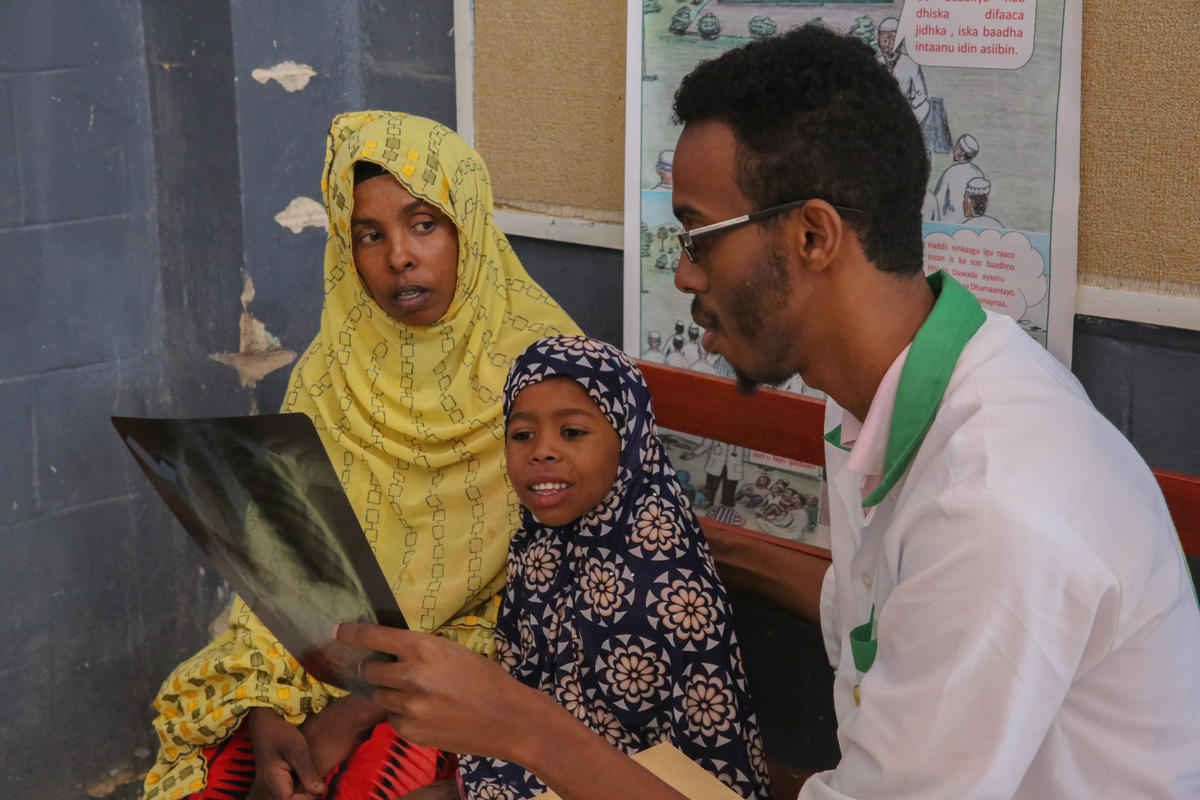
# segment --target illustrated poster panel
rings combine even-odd
[[[679,254],[671,202],[673,146],[681,129],[671,122],[671,101],[682,77],[698,63],[744,43],[807,24],[817,24],[861,38],[892,71],[921,126],[932,166],[924,206],[925,272],[946,269],[978,297],[985,308],[1007,315],[1064,362],[1069,360],[1074,299],[1078,188],[1079,6],[1077,0],[937,0],[818,2],[811,0],[634,0],[629,9],[629,97],[634,106],[627,118],[627,181],[639,189],[627,192],[625,293],[626,349],[644,359],[731,377],[729,366],[700,348],[702,331],[690,319],[688,298],[672,286]],[[791,540],[828,547],[828,529],[823,523],[821,469],[680,434],[666,435],[671,460],[692,483],[701,513]],[[796,377],[784,389],[820,396]]]

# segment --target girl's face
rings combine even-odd
[[[438,321],[449,309],[457,284],[458,243],[456,226],[441,210],[413,196],[392,175],[381,175],[366,180],[354,187],[354,202],[351,220],[351,236],[354,261],[373,299],[389,316],[406,325],[429,325]]]
[[[616,480],[621,444],[619,436],[580,384],[568,377],[552,377],[526,387],[514,398],[507,425],[506,448],[507,470],[520,503],[531,511],[541,524],[554,527],[571,523],[602,503]]]

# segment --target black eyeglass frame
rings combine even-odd
[[[696,263],[695,250],[696,241],[721,232],[726,232],[800,207],[815,198],[808,198],[789,202],[759,210],[740,216],[679,233],[677,238],[684,253],[692,263]],[[861,210],[835,204],[829,204],[841,214],[862,214]]]

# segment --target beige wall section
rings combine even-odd
[[[1200,95],[1200,17],[1195,0],[1157,0],[1132,7],[1121,0],[1084,0],[1079,283],[1090,286],[1200,298],[1200,238],[1196,234],[1200,187],[1200,115],[1195,101]],[[477,0],[475,7],[475,88],[476,142],[492,171],[498,200],[512,206],[605,221],[619,221],[622,203],[625,7],[623,0],[551,3],[526,0]]]
[[[498,205],[603,222],[621,222],[623,206],[625,58],[626,3],[622,0],[595,0],[591,2],[530,2],[526,0],[476,0],[474,7],[475,74],[474,79],[475,144],[489,166]]]
[[[1200,95],[1200,9],[1195,0],[1161,0],[1133,5],[1119,0],[1084,0],[1079,283],[1155,294],[1200,297],[1200,239],[1197,222],[1200,187],[1200,116],[1196,102]]]

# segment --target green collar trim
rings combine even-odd
[[[977,299],[944,270],[928,276],[927,280],[936,298],[931,312],[914,337],[900,377],[886,448],[884,475],[881,482],[862,503],[864,509],[877,505],[903,475],[925,436],[939,407],[953,370],[966,344],[982,325],[987,317]]]

